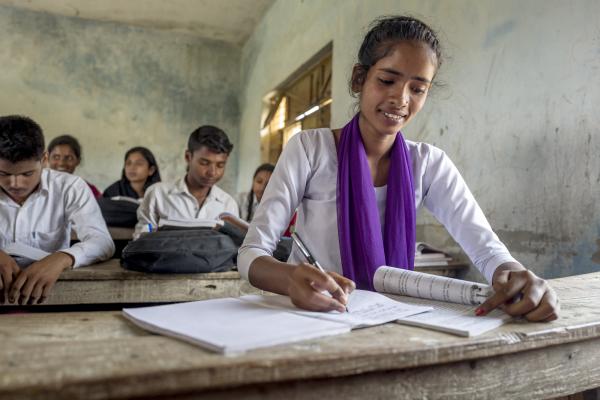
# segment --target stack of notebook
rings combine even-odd
[[[415,267],[431,267],[444,266],[448,265],[448,262],[452,260],[450,256],[446,253],[441,250],[437,249],[426,243],[422,242],[416,242],[415,261]]]

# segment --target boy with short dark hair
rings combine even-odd
[[[76,176],[42,168],[48,157],[44,149],[44,139],[41,127],[31,119],[21,116],[2,116],[0,120],[0,303],[7,301],[24,305],[43,302],[63,270],[89,264],[109,258],[114,252],[114,245],[95,199],[84,181]],[[49,253],[22,270],[16,260],[5,251],[17,244]],[[70,246],[71,226],[75,229],[80,242]]]
[[[161,182],[153,185],[146,191],[143,201],[138,210],[138,222],[133,238],[138,238],[141,233],[147,230],[149,225],[157,229],[160,219],[176,220],[217,219],[221,213],[227,212],[239,216],[238,205],[232,197],[215,184],[224,176],[226,164],[233,147],[226,134],[221,129],[208,125],[204,125],[192,132],[189,138],[185,158],[188,167],[186,175],[174,183]]]

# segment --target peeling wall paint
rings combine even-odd
[[[349,119],[354,101],[348,94],[347,81],[361,40],[371,20],[380,15],[407,14],[422,18],[440,31],[446,59],[437,78],[444,86],[434,88],[425,107],[404,133],[410,139],[434,144],[446,151],[456,164],[499,236],[522,263],[544,277],[557,277],[600,270],[600,114],[600,26],[597,22],[600,3],[593,0],[570,2],[535,0],[525,2],[512,0],[502,2],[458,0],[450,2],[414,0],[399,2],[392,0],[367,1],[355,0],[279,0],[274,3],[242,50],[241,137],[244,149],[240,155],[240,183],[249,182],[254,168],[259,162],[259,134],[262,98],[328,43],[333,42],[332,127],[340,127]],[[432,216],[423,210],[419,218],[418,238],[458,251],[458,247]]]
[[[22,10],[0,6],[0,63],[2,70],[0,77],[0,114],[22,114],[30,116],[41,124],[47,140],[64,133],[75,135],[83,145],[83,163],[76,172],[102,189],[120,177],[125,150],[136,145],[143,145],[151,149],[157,156],[163,179],[172,180],[185,174],[184,152],[189,134],[201,124],[213,124],[225,130],[236,145],[221,186],[227,191],[234,191],[236,183],[239,117],[239,47],[216,41],[199,39],[191,36],[161,32],[114,23],[92,21]]]

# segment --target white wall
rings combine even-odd
[[[600,26],[597,21],[600,14],[600,1],[488,1],[306,0],[278,0],[271,8],[242,50],[242,76],[240,140],[241,146],[238,190],[247,189],[254,169],[260,162],[259,135],[262,98],[329,42],[333,40],[332,127],[340,127],[349,119],[354,100],[348,95],[347,82],[360,42],[372,18],[386,14],[409,14],[421,18],[438,30],[447,56],[438,78],[446,86],[433,91],[425,108],[405,132],[408,138],[435,144],[445,150],[460,169],[494,228],[516,257],[542,275],[552,277],[600,270],[600,165]],[[420,217],[419,236],[443,246],[454,245],[434,219],[425,214]]]

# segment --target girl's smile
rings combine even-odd
[[[436,71],[435,55],[427,46],[420,43],[405,41],[401,41],[389,48],[386,55],[368,70],[360,91],[361,132],[364,128],[363,134],[381,136],[394,135],[402,128],[420,111],[424,104],[432,81]]]

